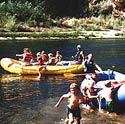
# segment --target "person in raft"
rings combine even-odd
[[[95,90],[94,86],[96,82],[95,78],[96,80],[95,74],[87,74],[85,77],[85,78],[81,84],[81,87],[80,88],[85,100],[86,100],[86,103],[84,104],[82,104],[82,108],[84,108],[88,110],[89,112],[93,112],[95,107],[94,106],[96,102],[96,99],[98,96],[95,91]]]
[[[17,54],[15,55],[23,58],[21,59],[19,60],[21,60],[23,65],[30,65],[33,58],[32,53],[29,49],[30,48],[24,48],[23,53],[21,54]]]
[[[61,56],[60,51],[56,51],[56,63],[61,62],[62,58],[62,54]]]
[[[85,60],[85,67],[87,67],[83,70],[88,73],[93,73],[98,72],[96,73],[100,72],[98,73],[103,73],[103,69],[102,71],[101,67],[99,67],[99,66],[93,59],[93,53],[89,53]]]
[[[71,57],[75,59],[77,65],[78,64],[82,64],[80,63],[84,62],[84,52],[79,44],[78,46],[77,44],[77,53],[73,56]]]
[[[36,62],[32,63],[32,65],[42,65],[40,66],[44,65],[41,55],[40,51],[39,53],[38,51],[36,54]]]
[[[117,87],[121,85],[121,83],[116,81],[115,79],[114,81],[112,80],[108,82],[107,81],[104,85],[104,88],[100,91],[97,93],[103,98],[105,98],[106,102],[106,106],[107,114],[113,113],[114,111],[114,107],[113,94],[113,90]]]
[[[45,64],[46,64],[48,60],[47,53],[46,55],[45,51],[42,51],[41,54],[42,60],[44,65]]]
[[[80,106],[78,106],[82,103],[83,103],[84,100],[82,95],[79,91],[78,85],[76,83],[72,83],[70,86],[70,91],[67,93],[61,96],[57,103],[56,103],[55,107],[58,107],[63,99],[66,98],[68,99],[69,103],[67,106],[67,116],[65,120],[65,124],[80,124],[81,114]]]
[[[47,65],[56,65],[56,57],[51,53],[49,53],[48,56],[48,60]]]

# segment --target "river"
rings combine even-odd
[[[69,77],[69,78],[62,76],[44,76],[39,80],[37,79],[37,75],[25,76],[20,76],[15,74],[11,74],[7,72],[0,67],[0,124],[63,124],[65,117],[67,100],[63,101],[58,109],[53,107],[61,95],[67,92],[69,88],[70,83],[74,82],[79,84],[83,80],[83,76],[75,77]],[[120,72],[125,73],[125,39],[113,39],[97,40],[92,40],[33,40],[29,41],[29,40],[0,41],[0,59],[4,57],[8,57],[18,59],[15,55],[17,53],[22,53],[24,47],[29,47],[33,53],[34,57],[37,52],[44,50],[47,53],[51,52],[55,53],[58,49],[62,55],[64,60],[72,60],[71,56],[76,52],[76,47],[79,43],[81,45],[86,55],[91,51],[94,55],[94,59],[103,70],[112,69]],[[109,116],[105,113],[99,113],[97,109],[94,113],[89,113],[84,110],[82,112],[83,116],[82,121],[85,124],[125,124],[125,115],[117,115],[113,114]]]

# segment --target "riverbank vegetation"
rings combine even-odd
[[[125,32],[124,34],[125,28],[125,8],[125,0],[106,0],[108,1],[100,0],[47,0],[49,1],[43,0],[9,0],[3,1],[1,0],[0,5],[0,37],[76,37],[81,36],[85,37],[94,36],[96,35],[92,33],[87,34],[83,31],[97,31],[112,30],[116,30],[123,31],[114,35],[118,36],[125,36]]]

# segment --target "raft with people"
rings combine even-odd
[[[95,84],[93,85],[96,95],[98,95],[99,96],[95,99],[92,99],[91,103],[96,107],[100,109],[104,109],[107,110],[107,104],[106,106],[107,99],[107,95],[111,95],[111,99],[113,99],[110,101],[113,101],[113,110],[112,110],[108,112],[125,113],[125,74],[123,74],[119,72],[113,70],[107,69],[109,70],[104,71],[104,73],[100,73],[96,74],[96,78],[97,82],[94,82],[93,78],[89,75],[89,76],[87,75],[84,80],[83,80],[81,84],[80,89],[83,94],[83,91],[84,93],[83,88],[85,85],[86,82],[88,84],[86,85]],[[108,94],[109,90],[111,88],[111,94]],[[88,87],[90,87],[89,85]]]
[[[19,74],[24,75],[38,74],[40,70],[41,75],[42,74],[51,74],[55,75],[60,74],[60,75],[66,73],[82,73],[84,68],[84,64],[71,64],[70,65],[71,61],[62,61],[59,63],[55,65],[23,65],[21,61],[10,58],[2,58],[0,62],[2,68],[7,71],[11,73]]]

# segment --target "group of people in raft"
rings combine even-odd
[[[35,60],[33,57],[31,50],[28,48],[24,48],[24,50],[22,54],[17,54],[15,55],[23,58],[21,59],[20,59],[23,65],[27,65],[25,66],[32,65],[47,65],[45,64],[51,65],[55,65],[56,63],[61,61],[62,60],[62,56],[59,51],[56,51],[56,55],[55,56],[51,53],[48,54],[48,55],[44,52],[46,51],[38,52],[36,54]]]
[[[94,111],[94,99],[98,99],[100,96],[105,98],[106,102],[106,108],[108,112],[109,113],[113,112],[113,107],[112,92],[114,88],[120,85],[120,83],[116,81],[111,81],[111,80],[104,83],[102,84],[105,84],[101,87],[104,89],[97,93],[96,91],[95,93],[95,85],[98,84],[98,80],[96,74],[98,72],[103,73],[102,69],[99,67],[93,59],[93,55],[91,52],[86,58],[84,55],[84,51],[82,50],[80,45],[77,45],[77,51],[75,55],[71,57],[75,59],[76,60],[70,63],[73,64],[80,64],[84,62],[85,66],[86,67],[84,71],[87,72],[85,78],[81,84],[80,88],[76,83],[72,83],[69,87],[70,91],[69,89],[68,93],[62,95],[57,102],[55,106],[56,108],[60,105],[61,101],[65,98],[67,98],[69,103],[68,102],[67,109],[67,113],[65,121],[65,124],[80,124],[81,116],[81,109],[80,105],[82,104],[82,108],[85,108],[91,112]],[[24,57],[20,60],[26,64],[24,65],[43,65],[45,64],[54,65],[62,60],[62,56],[59,51],[56,51],[56,55],[55,56],[51,53],[50,52],[47,57],[47,53],[46,55],[45,51],[39,52],[36,55],[36,62],[31,61],[33,60],[32,52],[28,49],[30,48],[24,48],[24,53],[22,54],[16,54],[16,56],[20,56]],[[95,70],[97,69],[98,71]]]
[[[36,56],[34,60],[31,50],[28,48],[24,48],[24,50],[22,54],[17,54],[15,55],[23,58],[20,59],[22,64],[27,66],[30,65],[55,65],[59,64],[60,66],[62,59],[62,54],[61,56],[60,51],[56,51],[56,52],[55,56],[53,53],[49,53],[48,56],[45,52],[45,51],[40,52],[36,53]],[[96,63],[93,59],[93,55],[94,54],[90,53],[85,57],[84,51],[82,49],[80,45],[77,45],[77,51],[75,55],[71,57],[75,60],[69,62],[69,65],[75,64],[79,64],[84,63],[85,66],[84,71],[85,72],[91,73],[91,72],[95,71],[95,67],[99,72],[102,72],[102,70]]]

